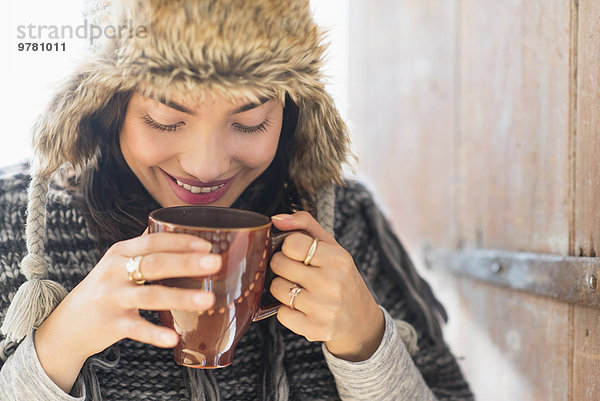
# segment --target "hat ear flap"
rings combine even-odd
[[[332,177],[339,185],[343,185],[342,174],[342,163],[347,162],[348,154],[355,158],[351,151],[348,129],[341,117],[336,107],[333,98],[324,90],[323,85],[319,84],[310,88],[308,93],[298,97],[295,101],[299,109],[298,123],[296,129],[296,139],[297,147],[296,152],[290,163],[290,175],[296,186],[304,192],[314,196],[315,192],[325,186],[331,185]]]
[[[61,84],[43,114],[39,116],[33,128],[33,174],[48,178],[63,164],[68,162],[80,168],[93,158],[101,139],[90,133],[90,117],[99,110],[103,109],[118,90],[125,90],[117,79],[113,79],[98,67],[88,67],[85,71],[81,71],[75,74]]]

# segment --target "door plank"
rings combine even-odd
[[[576,146],[575,237],[575,253],[579,256],[595,256],[600,248],[600,180],[600,32],[600,1],[579,1],[579,21],[577,67],[577,123]]]
[[[349,115],[352,123],[354,144],[360,151],[359,176],[372,187],[384,206],[408,249],[414,254],[418,253],[423,245],[450,247],[456,246],[456,206],[454,199],[456,152],[455,127],[455,65],[456,59],[455,38],[458,1],[436,0],[398,0],[374,1],[352,0],[350,7],[350,44],[349,90],[350,100]]]
[[[597,255],[600,248],[600,117],[598,111],[600,107],[600,65],[599,61],[600,47],[600,2],[592,0],[580,0],[578,16],[577,62],[576,147],[574,249],[576,255]],[[573,320],[573,387],[572,400],[597,400],[600,389],[600,310],[575,306]]]
[[[446,339],[453,345],[452,351],[461,359],[461,364],[478,400],[495,401],[520,400],[525,401],[568,401],[569,389],[569,338],[570,334],[569,305],[550,299],[503,288],[446,273],[436,271],[429,278],[434,289],[445,302],[445,306],[454,311],[445,330]]]
[[[496,1],[464,0],[462,9],[461,116],[461,180],[465,187],[460,199],[461,208],[460,225],[465,245],[471,247],[563,254],[568,254],[569,212],[569,167],[568,160],[569,97],[570,1],[522,0]]]
[[[596,400],[600,391],[600,314],[599,309],[576,306],[574,309],[574,325],[573,334],[574,338],[573,369],[573,395],[572,400]]]

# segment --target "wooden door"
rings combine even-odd
[[[413,258],[449,311],[451,319],[444,332],[479,400],[600,400],[600,301],[597,251],[600,247],[600,5],[598,0],[350,0],[350,26],[349,115],[360,160],[358,171],[371,185]]]

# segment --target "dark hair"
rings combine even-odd
[[[103,251],[116,242],[136,236],[141,234],[147,225],[147,217],[149,212],[161,206],[147,191],[129,167],[125,160],[121,151],[119,138],[128,104],[131,98],[132,92],[119,92],[114,95],[107,105],[80,123],[80,141],[89,141],[99,144],[95,162],[84,169],[76,185],[81,187],[81,197],[78,202],[85,215],[90,228],[98,238],[98,248]],[[268,168],[248,186],[232,206],[255,211],[268,215],[299,210],[300,197],[289,177],[288,166],[293,151],[295,139],[294,134],[298,116],[298,106],[286,95],[284,107],[282,128],[276,155]]]

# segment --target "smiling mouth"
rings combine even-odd
[[[207,193],[215,191],[221,188],[227,184],[224,183],[216,186],[206,187],[199,187],[193,186],[183,183],[175,178],[176,183],[180,186],[194,194],[201,193]]]

